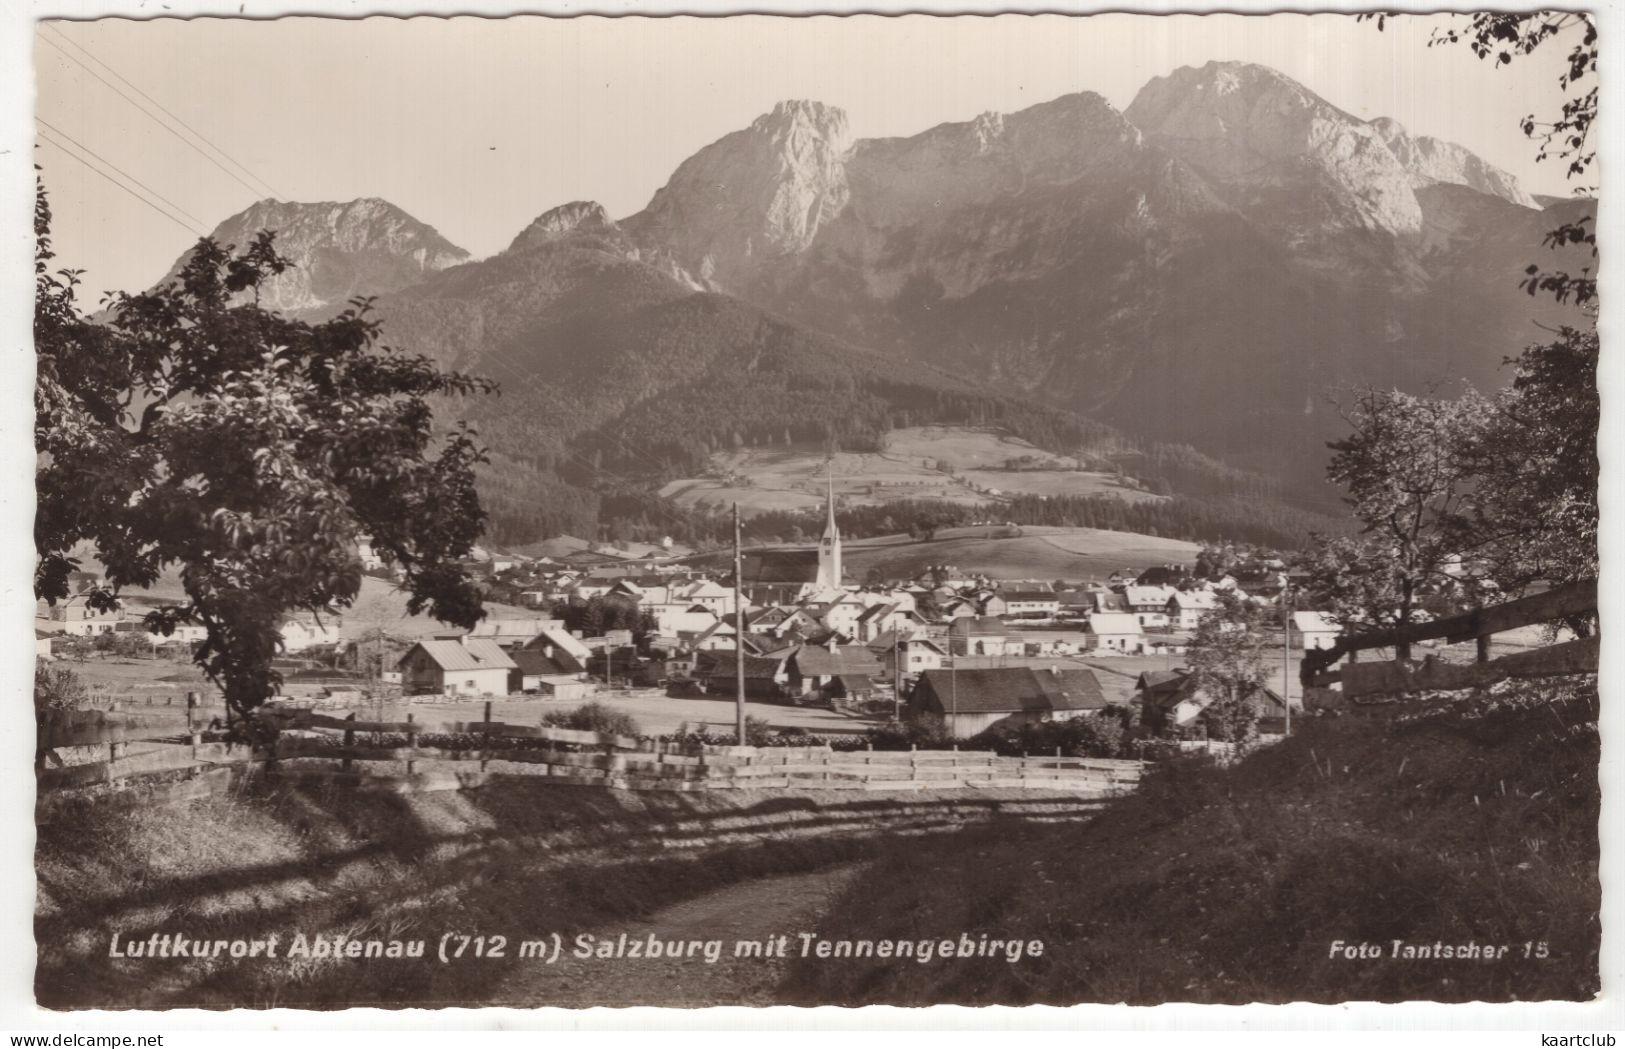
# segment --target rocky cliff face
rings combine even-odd
[[[1487,195],[1495,196],[1526,208],[1539,209],[1543,205],[1521,187],[1516,178],[1486,162],[1462,146],[1428,136],[1411,136],[1402,125],[1390,118],[1380,118],[1371,122],[1391,151],[1410,174],[1417,188],[1438,184],[1461,185]]]
[[[824,226],[841,212],[850,198],[844,162],[852,142],[845,113],[836,108],[810,101],[785,101],[744,130],[726,136],[685,161],[644,210],[623,223],[641,240],[665,248],[681,265],[712,287],[738,286],[761,262],[804,251]]]
[[[352,298],[387,293],[418,282],[425,276],[469,260],[469,254],[391,203],[374,197],[345,202],[304,203],[263,200],[218,225],[211,235],[217,242],[245,247],[261,229],[275,230],[277,250],[294,263],[292,267],[260,287],[260,303],[277,311],[305,313],[336,311]],[[183,256],[164,279],[176,276],[184,262]]]
[[[1345,227],[1393,234],[1415,233],[1423,223],[1409,173],[1375,128],[1329,104],[1288,77],[1265,67],[1245,63],[1211,62],[1199,68],[1186,67],[1147,83],[1125,113],[1130,121],[1225,192],[1239,207],[1297,235],[1322,235]]]

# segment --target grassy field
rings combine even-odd
[[[974,828],[946,839],[891,849],[876,864],[861,891],[847,892],[820,925],[825,938],[918,939],[985,934],[1043,940],[1044,955],[1017,963],[979,959],[927,966],[860,961],[794,960],[785,1001],[896,1005],[1078,1003],[1588,1000],[1599,988],[1598,761],[1596,689],[1593,682],[1560,694],[1523,687],[1521,701],[1489,713],[1455,714],[1399,725],[1352,719],[1307,719],[1292,739],[1259,751],[1231,768],[1176,761],[1090,824],[1024,828],[998,837]],[[1506,947],[1494,960],[1393,959],[1394,942]],[[1382,945],[1383,958],[1351,961],[1332,952],[1334,943]]]
[[[886,436],[886,451],[875,453],[840,452],[828,460],[823,449],[811,446],[741,450],[713,455],[711,476],[670,482],[661,493],[685,506],[729,507],[736,501],[745,515],[767,511],[812,509],[824,505],[827,477],[832,472],[836,492],[848,505],[877,505],[901,499],[938,500],[959,505],[996,504],[1000,498],[987,490],[1009,493],[1092,495],[1113,494],[1130,501],[1162,498],[1118,483],[1115,475],[1085,468],[1075,459],[1054,454],[991,428],[933,426],[892,430]],[[1023,460],[1028,469],[1005,469],[1013,460]]]
[[[844,544],[844,557],[847,573],[860,580],[876,569],[886,578],[912,578],[933,564],[951,564],[966,572],[983,573],[996,578],[1103,580],[1113,571],[1127,569],[1137,572],[1150,565],[1193,562],[1199,547],[1191,542],[1097,529],[1024,526],[1016,537],[999,528],[943,528],[932,541],[917,541],[901,535]]]

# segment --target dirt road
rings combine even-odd
[[[735,884],[667,908],[645,920],[592,931],[593,943],[619,951],[622,940],[646,948],[651,935],[661,944],[715,943],[717,960],[709,963],[703,953],[682,957],[573,957],[571,935],[567,935],[560,959],[552,965],[528,960],[488,1004],[518,1007],[664,1006],[669,1007],[777,1005],[773,992],[783,976],[786,960],[779,958],[735,957],[735,944],[741,941],[763,942],[783,935],[794,952],[797,933],[814,931],[826,908],[857,874],[862,865],[848,865],[806,874],[776,877]]]

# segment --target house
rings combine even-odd
[[[954,620],[949,626],[948,637],[951,655],[1024,655],[1024,642],[1019,638],[1009,638],[1003,621],[990,617],[963,617]]]
[[[1093,611],[1103,613],[1128,613],[1129,607],[1126,598],[1122,593],[1106,590],[1093,592]]]
[[[1134,584],[1125,587],[1123,596],[1128,611],[1136,616],[1142,628],[1166,628],[1169,624],[1167,607],[1168,601],[1176,591],[1170,586],[1143,586]]]
[[[887,678],[896,678],[898,661],[902,663],[902,673],[910,675],[941,668],[947,655],[943,646],[932,640],[921,635],[888,631],[869,641],[868,648],[878,657]]]
[[[824,606],[820,621],[825,628],[850,638],[858,637],[857,625],[859,620],[868,610],[867,606],[854,595],[842,594],[839,598]]]
[[[522,647],[540,650],[555,658],[570,657],[564,664],[570,667],[570,673],[585,673],[586,663],[592,652],[580,639],[572,635],[557,621],[550,620]]]
[[[1181,630],[1195,630],[1203,617],[1219,608],[1218,596],[1212,591],[1200,590],[1176,591],[1168,598],[1166,609],[1170,627]]]
[[[1023,667],[925,671],[907,700],[912,713],[942,716],[951,737],[961,739],[971,737],[996,726],[1007,727],[1080,716],[1107,705],[1098,682],[1088,670],[1054,672]]]
[[[494,641],[503,647],[509,649],[522,647],[544,630],[549,629],[563,630],[563,621],[550,618],[526,618],[504,619],[486,618],[474,626],[469,632],[469,637]]]
[[[1174,564],[1147,567],[1134,581],[1135,585],[1154,587],[1176,587],[1190,577],[1190,571],[1185,566]]]
[[[1003,593],[1005,615],[1033,618],[1049,618],[1056,615],[1060,607],[1059,596],[1053,592],[1033,590],[1020,590]]]
[[[984,595],[979,595],[978,600],[979,614],[984,617],[1002,617],[1008,613],[1008,603],[997,591]]]
[[[402,676],[402,688],[405,695],[440,694],[450,696],[508,695],[510,673],[518,668],[512,657],[493,640],[470,638],[466,635],[449,635],[417,641],[401,658],[397,666]]]
[[[1219,697],[1217,692],[1199,684],[1196,677],[1183,670],[1148,672],[1141,675],[1141,692],[1142,722],[1148,730],[1161,735],[1204,738],[1211,734],[1205,714]],[[1286,710],[1286,703],[1277,691],[1267,686],[1258,686],[1251,697],[1259,704],[1260,724],[1264,725],[1282,718]],[[1294,710],[1301,704],[1293,702]]]
[[[712,611],[719,616],[731,615],[734,610],[734,594],[732,590],[710,580],[700,580],[678,590],[677,598],[691,605],[700,605]]]
[[[508,691],[512,693],[534,693],[564,698],[588,694],[590,690],[583,671],[573,657],[556,649],[528,649],[522,648],[508,653],[516,666],[509,672]]]
[[[335,616],[319,618],[307,615],[295,615],[283,620],[280,630],[284,651],[289,653],[300,652],[323,646],[339,646],[343,640],[341,630],[342,620]]]
[[[881,674],[882,666],[875,653],[863,646],[819,645],[805,644],[793,650],[786,663],[791,693],[798,695],[817,693],[824,697],[842,697],[855,698],[866,695],[873,690],[873,679]]]
[[[49,608],[47,615],[54,628],[68,636],[92,636],[104,633],[112,633],[123,618],[122,612],[116,608],[109,611],[101,611],[92,607],[88,594],[82,592],[73,594]]]
[[[790,652],[786,651],[770,655],[754,655],[747,652],[744,657],[743,676],[745,694],[748,699],[771,702],[784,702],[792,696],[787,665]],[[712,695],[735,696],[738,685],[738,670],[736,649],[701,652],[697,656],[692,676]]]
[[[678,635],[685,643],[688,650],[696,652],[709,651],[732,650],[737,646],[737,631],[730,620],[722,619],[715,619],[705,628],[697,632],[679,631]]]
[[[891,604],[880,604],[869,607],[859,618],[855,626],[855,640],[867,643],[884,634],[896,632],[912,633],[924,630],[924,623],[915,612]]]
[[[1303,651],[1327,649],[1335,645],[1341,633],[1340,625],[1326,613],[1315,611],[1297,611],[1292,613],[1291,620],[1294,636],[1292,640]]]
[[[655,620],[657,634],[673,636],[685,631],[696,634],[702,632],[718,621],[718,616],[712,609],[702,604],[678,601],[640,605],[641,610],[650,614]]]
[[[1144,637],[1139,620],[1135,615],[1125,612],[1110,613],[1092,613],[1087,617],[1085,629],[1094,651],[1101,653],[1136,654],[1144,651]]]

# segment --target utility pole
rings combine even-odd
[[[1290,690],[1291,680],[1291,598],[1290,581],[1282,590],[1283,630],[1284,651],[1283,660],[1283,699],[1285,707],[1285,715],[1283,735],[1289,737],[1291,725]]]
[[[898,631],[895,627],[893,631],[894,679],[894,720],[901,721],[901,708],[902,700],[901,689],[902,675],[901,652],[901,639]]]
[[[743,618],[741,532],[739,509],[736,501],[733,505],[734,544],[734,587],[736,642],[736,736],[738,746],[746,746],[746,723],[744,661],[743,643],[745,622]]]

